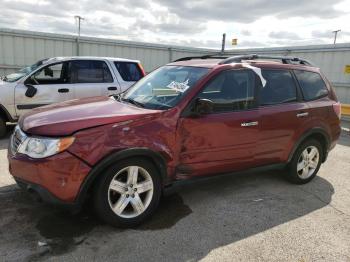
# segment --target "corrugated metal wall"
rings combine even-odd
[[[279,55],[296,57],[300,57],[309,60],[319,67],[331,82],[336,89],[337,96],[341,102],[350,104],[350,74],[345,74],[345,66],[350,64],[350,44],[339,44],[335,45],[318,45],[314,46],[292,47],[270,48],[261,48],[238,50],[230,51],[226,53],[234,55],[237,54],[258,54]]]
[[[11,72],[26,65],[32,64],[37,61],[44,58],[59,56],[73,56],[77,55],[77,40],[75,36],[63,35],[15,30],[0,29],[0,76]],[[150,71],[177,58],[188,56],[210,54],[212,50],[195,48],[154,44],[140,43],[136,42],[94,38],[88,37],[80,37],[79,54],[82,56],[106,56],[136,59],[141,60],[146,71]]]
[[[31,64],[41,59],[56,56],[73,56],[77,55],[77,42],[74,36],[16,30],[0,29],[0,75],[4,75],[24,66]],[[79,50],[80,55],[93,56],[106,56],[130,58],[140,60],[143,64],[146,71],[150,71],[157,67],[184,56],[195,56],[209,54],[217,51],[206,49],[174,46],[115,40],[86,37],[82,37],[80,41]],[[336,88],[337,94],[341,102],[350,104],[350,74],[345,74],[344,69],[345,65],[350,65],[350,44],[339,44],[335,45],[325,45],[294,47],[272,48],[240,49],[227,51],[226,54],[243,54],[251,53],[281,55],[296,56],[311,60],[318,66],[319,66]]]

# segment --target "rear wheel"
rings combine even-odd
[[[298,184],[304,184],[309,182],[315,177],[318,172],[322,162],[323,154],[323,150],[321,144],[316,140],[312,139],[305,142],[301,145],[299,147],[296,151],[291,162],[288,167],[288,174],[287,178],[292,182]]]
[[[133,158],[121,161],[108,169],[104,176],[99,182],[95,190],[94,201],[95,210],[101,219],[111,225],[129,227],[134,226],[141,223],[153,214],[158,205],[161,194],[161,183],[159,173],[152,163],[144,159]]]
[[[0,115],[0,138],[2,138],[6,136],[7,132],[7,128],[5,119],[3,119]]]

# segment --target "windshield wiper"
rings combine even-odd
[[[130,98],[122,98],[119,100],[124,101],[130,103],[139,107],[140,107],[144,108],[145,106],[145,105]]]

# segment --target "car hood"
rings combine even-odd
[[[89,98],[72,100],[43,107],[37,108],[23,115],[19,121],[20,128],[25,132],[30,134],[44,136],[61,136],[70,135],[79,130],[93,127],[125,121],[135,120],[146,115],[157,115],[162,111],[154,110],[150,110],[137,107],[127,103],[122,103],[117,101],[111,97],[93,97]]]

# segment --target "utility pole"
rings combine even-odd
[[[225,48],[226,34],[225,32],[222,37],[222,43],[221,54],[224,54]]]
[[[80,38],[81,24],[81,20],[84,20],[84,18],[78,15],[77,15],[73,17],[75,18],[75,19],[78,23],[78,29],[77,44],[77,56],[81,55],[80,54],[79,45],[80,47]]]
[[[337,36],[338,34],[341,30],[340,29],[338,30],[333,31],[334,35],[334,46],[336,44]]]

